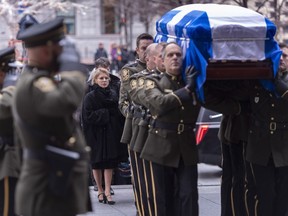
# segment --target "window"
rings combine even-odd
[[[64,23],[66,27],[67,34],[74,35],[75,35],[75,9],[74,8],[70,9],[68,12],[58,11],[57,10],[57,15],[58,17],[62,17],[64,19]]]
[[[115,0],[111,0],[107,1],[108,0],[102,0],[101,3],[101,19],[102,21],[101,26],[101,30],[102,34],[117,34],[120,32],[119,29],[119,21],[117,17],[116,1]]]

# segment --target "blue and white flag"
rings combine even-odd
[[[191,4],[178,7],[168,12],[159,19],[156,24],[156,29],[157,33],[155,37],[155,42],[169,42],[174,41],[178,43],[182,48],[184,56],[183,70],[190,65],[194,65],[201,74],[197,77],[198,95],[201,100],[204,100],[203,90],[202,87],[206,79],[206,69],[208,64],[208,60],[261,60],[270,59],[273,64],[274,77],[277,72],[281,55],[281,51],[274,38],[276,31],[276,25],[259,13],[243,7],[230,5],[206,4]],[[262,83],[266,89],[273,91],[274,85],[268,81],[263,79]]]

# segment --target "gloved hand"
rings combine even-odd
[[[186,73],[186,84],[185,88],[189,90],[190,92],[194,92],[195,91],[196,83],[195,79],[198,73],[198,70],[197,72],[194,66],[191,66],[187,68]]]
[[[288,76],[288,72],[284,72],[282,73],[276,77],[274,81],[276,92],[282,96],[280,97],[288,97]],[[284,95],[286,95],[287,93],[287,96]]]
[[[62,51],[58,58],[59,67],[59,71],[61,72],[66,71],[80,71],[84,73],[86,73],[86,68],[82,65],[80,63],[80,56],[77,50],[76,49],[75,44],[70,40],[66,38],[63,38],[59,43],[61,47],[62,45]]]

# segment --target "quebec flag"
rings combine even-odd
[[[230,5],[206,4],[191,4],[178,7],[168,12],[159,19],[156,24],[156,29],[157,33],[155,37],[155,42],[169,42],[173,41],[178,43],[182,47],[184,58],[183,69],[193,64],[200,73],[196,80],[198,89],[198,96],[203,102],[204,98],[202,87],[206,79],[206,70],[209,60],[261,60],[270,59],[273,64],[274,77],[276,75],[281,55],[281,51],[277,43],[274,39],[276,31],[276,25],[259,13],[243,7]],[[262,80],[261,82],[266,89],[273,91],[274,85],[269,80]]]

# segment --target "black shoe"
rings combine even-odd
[[[112,188],[111,186],[110,189],[110,194],[113,195],[115,194],[113,189]]]
[[[103,200],[105,203],[105,195],[102,191],[102,193],[99,193],[97,197],[98,197],[98,201],[101,203],[103,203]],[[103,196],[102,200],[101,198],[100,200],[100,196]]]
[[[105,195],[104,198],[104,204],[106,204],[106,203],[110,205],[114,205],[115,203],[116,202],[112,200],[112,196],[110,195]],[[108,199],[109,197],[110,201]]]
[[[98,191],[98,189],[97,185],[94,185],[94,191]]]

